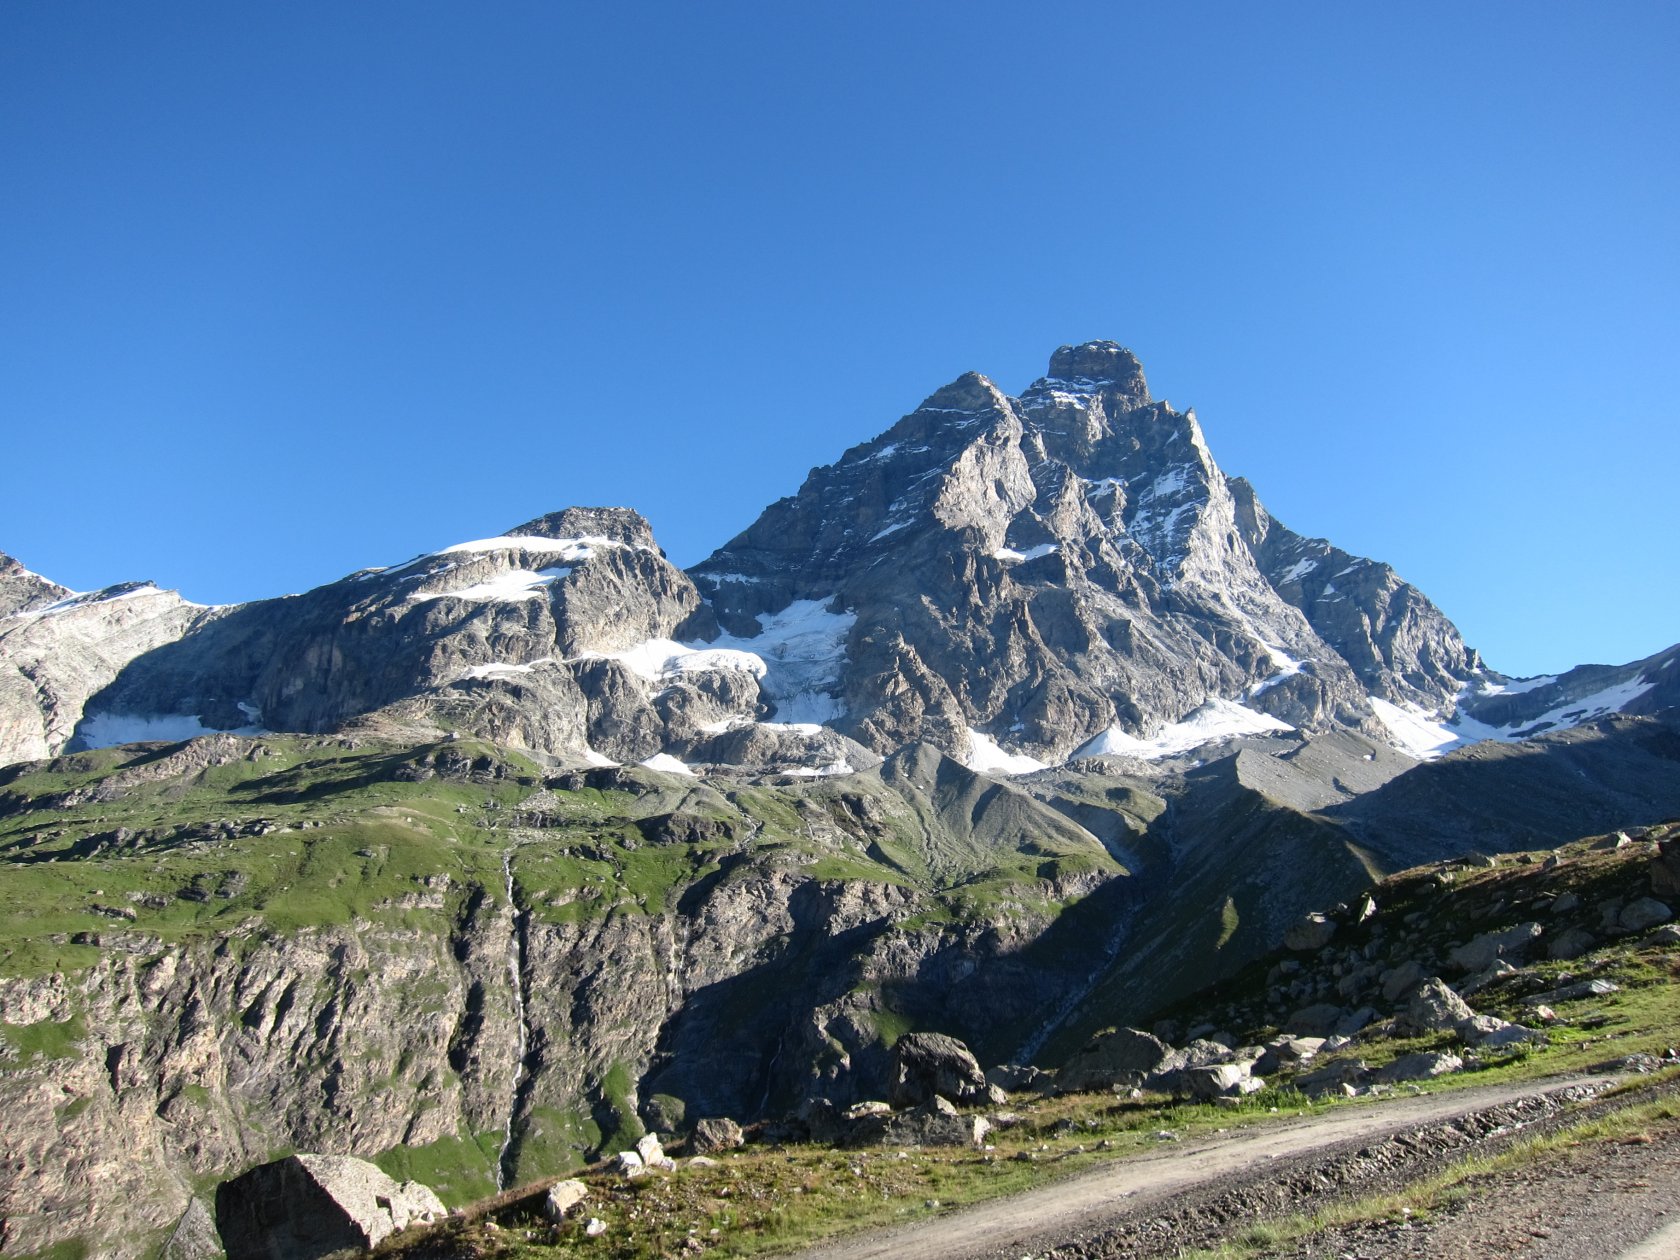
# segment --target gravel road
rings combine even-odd
[[[1006,1199],[983,1203],[912,1225],[857,1235],[801,1252],[805,1260],[1023,1260],[1097,1260],[1101,1257],[1170,1256],[1188,1248],[1213,1246],[1255,1221],[1309,1209],[1338,1195],[1362,1195],[1395,1188],[1470,1153],[1496,1150],[1525,1133],[1571,1119],[1570,1106],[1588,1101],[1612,1083],[1608,1077],[1467,1089],[1388,1100],[1181,1143],[1163,1141],[1161,1150]],[[1631,1171],[1606,1166],[1597,1184],[1582,1170],[1579,1199],[1601,1192],[1605,1217],[1621,1212],[1626,1228],[1609,1233],[1582,1214],[1580,1227],[1562,1222],[1554,1177],[1541,1175],[1525,1190],[1533,1199],[1507,1213],[1467,1212],[1432,1229],[1398,1226],[1312,1239],[1286,1253],[1298,1257],[1526,1256],[1650,1258],[1632,1250],[1680,1214],[1680,1167],[1663,1164],[1639,1201],[1650,1209],[1635,1219],[1603,1189],[1622,1185],[1625,1194],[1641,1192]],[[1628,1162],[1680,1157],[1680,1150],[1656,1141],[1617,1148]],[[1479,1250],[1474,1231],[1489,1228],[1495,1217],[1508,1217],[1505,1233]],[[1589,1161],[1559,1160],[1559,1168],[1585,1170]]]

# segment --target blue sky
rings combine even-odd
[[[662,4],[215,3],[15,0],[0,6],[0,549],[78,590],[146,577],[208,603],[300,590],[575,503],[625,503],[643,510],[678,563],[700,560],[803,478],[970,368],[1018,393],[1062,342],[1113,337],[1139,352],[1156,393],[1199,412],[1215,455],[1291,527],[1392,563],[1440,604],[1495,667],[1522,674],[1642,656],[1680,639],[1680,587],[1673,512],[1680,321],[1680,8],[1671,4],[1560,5]]]

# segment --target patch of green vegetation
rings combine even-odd
[[[1235,934],[1241,922],[1234,897],[1228,895],[1220,913],[1220,931],[1215,946],[1216,950],[1223,949]]]
[[[603,1106],[600,1128],[604,1138],[600,1148],[607,1151],[630,1149],[644,1133],[645,1129],[631,1101],[634,1090],[634,1081],[627,1066],[621,1062],[615,1062],[600,1081],[600,1089]]]
[[[0,1023],[0,1035],[11,1049],[17,1061],[27,1062],[35,1059],[56,1060],[79,1057],[80,1044],[86,1035],[85,1022],[79,1014],[61,1022],[45,1021],[24,1025]]]
[[[495,1147],[488,1154],[471,1135],[440,1139],[425,1146],[398,1146],[374,1158],[374,1162],[386,1173],[399,1181],[414,1180],[431,1187],[448,1208],[460,1207],[496,1193],[497,1181],[494,1165]],[[498,1146],[500,1138],[498,1133],[495,1137]]]
[[[610,1148],[603,1147],[601,1130],[593,1118],[581,1112],[548,1108],[535,1108],[528,1114],[515,1151],[517,1171],[521,1179],[528,1179],[533,1175],[549,1176],[574,1170],[581,1166],[587,1153]],[[493,1162],[502,1135],[497,1133],[489,1154]]]

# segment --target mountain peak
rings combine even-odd
[[[1048,379],[1095,386],[1106,391],[1115,391],[1129,396],[1137,406],[1149,402],[1149,394],[1141,363],[1133,352],[1115,342],[1103,340],[1059,347],[1051,357],[1048,372]]]
[[[626,507],[571,507],[532,519],[508,531],[508,535],[567,539],[591,537],[604,538],[627,545],[654,548],[655,542],[650,523],[638,512]]]

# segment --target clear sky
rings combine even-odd
[[[1680,5],[1476,4],[561,3],[296,0],[283,4],[6,0],[0,27],[0,550],[78,590],[145,577],[207,603],[292,592],[581,502],[637,506],[678,563],[694,563],[825,464],[970,368],[1019,393],[1060,343],[1113,337],[1140,354],[1156,394],[1197,409],[1216,457],[1292,528],[1390,562],[1440,604],[1495,667],[1522,674],[1643,656],[1680,639],[1675,503],[1680,298]]]

